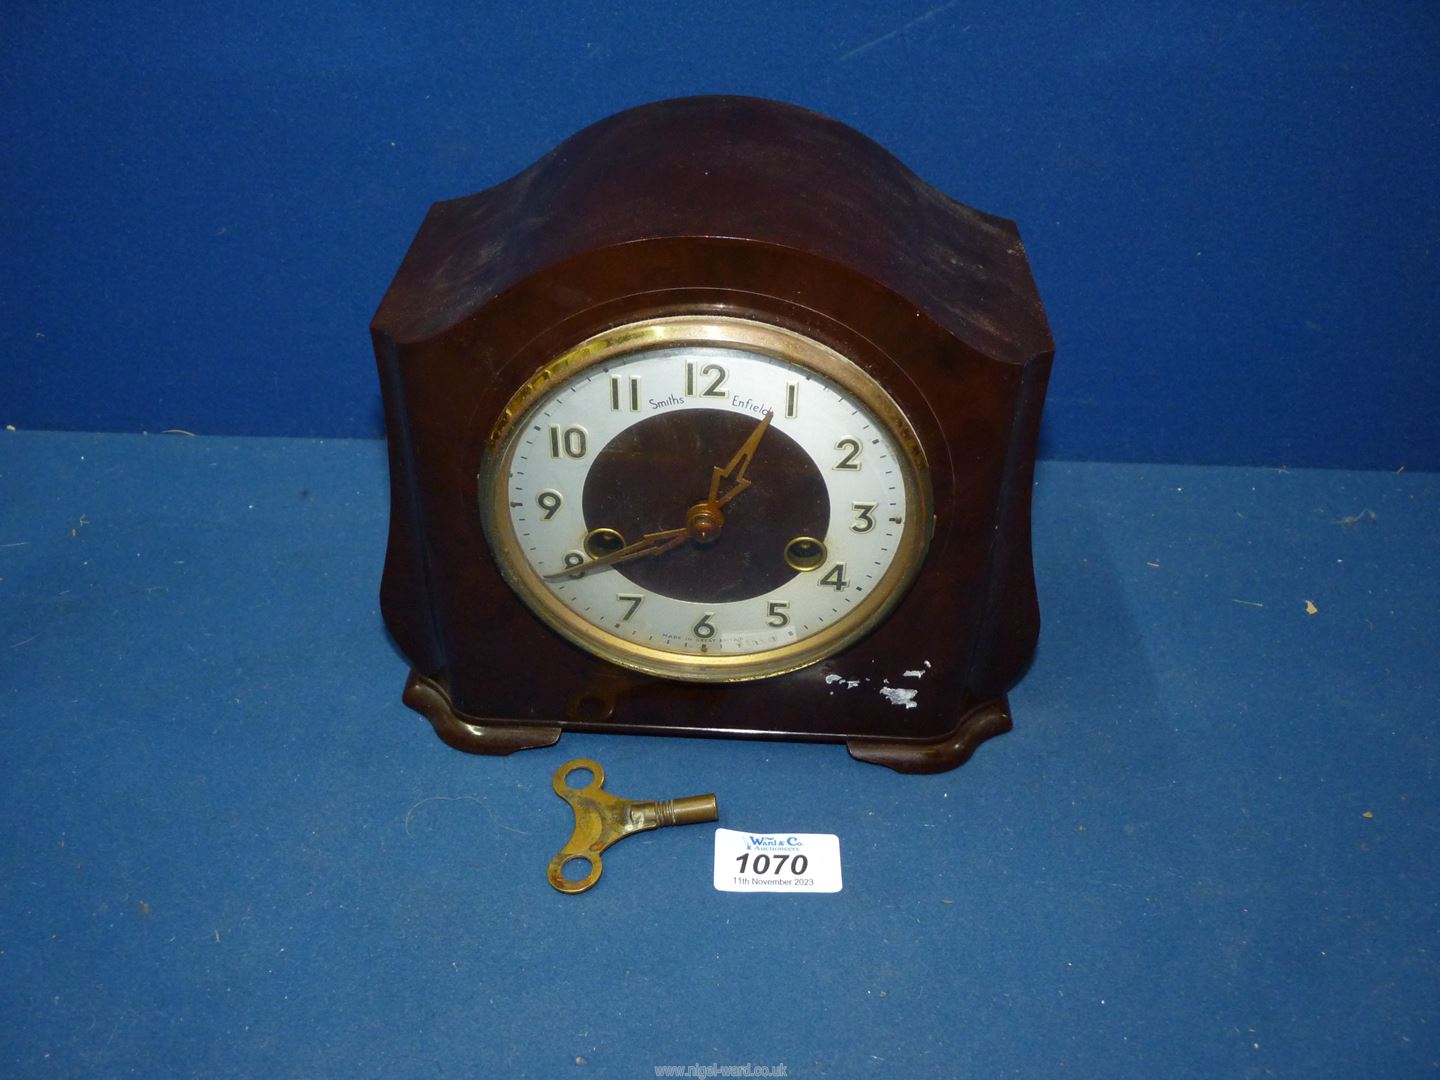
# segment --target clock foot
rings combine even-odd
[[[559,740],[562,731],[558,725],[532,724],[507,721],[500,722],[464,716],[455,710],[446,691],[436,682],[412,670],[401,698],[405,704],[428,719],[439,737],[452,748],[472,753],[491,755],[508,755],[519,750],[551,746]]]
[[[855,760],[886,766],[900,773],[938,773],[958,767],[967,761],[982,741],[1011,730],[1013,725],[1007,701],[1004,697],[977,705],[963,716],[952,732],[938,740],[927,741],[850,738],[845,745]]]

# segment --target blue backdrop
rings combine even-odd
[[[0,227],[0,421],[16,427],[367,436],[381,431],[366,324],[428,204],[501,182],[586,123],[648,99],[734,91],[791,100],[840,118],[883,143],[924,177],[966,202],[1020,221],[1059,345],[1043,445],[1050,457],[1435,469],[1440,466],[1436,245],[1440,242],[1440,8],[1428,3],[1309,4],[918,2],[620,5],[218,4],[205,0],[178,5],[10,5],[0,20]]]

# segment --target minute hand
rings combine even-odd
[[[553,581],[607,567],[633,559],[661,554],[683,544],[690,535],[687,527],[645,534],[642,539],[600,558],[586,562],[543,576],[544,581]]]
[[[716,507],[722,506],[751,485],[751,481],[745,478],[745,473],[773,417],[773,411],[767,411],[764,417],[724,468],[713,467],[707,504]],[[733,479],[733,485],[722,496],[719,492],[720,486],[725,479]]]

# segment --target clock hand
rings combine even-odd
[[[751,481],[745,477],[745,473],[773,417],[773,411],[767,411],[763,419],[751,433],[727,465],[722,469],[718,466],[713,468],[707,504],[717,509],[750,486]],[[734,484],[721,496],[719,492],[721,482],[733,477]]]
[[[607,555],[543,576],[543,580],[552,581],[611,566],[634,559],[661,554],[680,546],[691,536],[690,528],[681,528],[645,534],[641,539]]]
[[[645,534],[642,539],[604,556],[543,576],[543,580],[552,581],[612,566],[635,559],[662,554],[678,547],[691,538],[702,544],[712,542],[718,535],[724,520],[719,508],[751,485],[744,475],[773,417],[773,411],[768,411],[724,468],[714,467],[708,499],[689,510],[686,527]],[[732,478],[734,484],[722,495],[718,492],[722,481]]]

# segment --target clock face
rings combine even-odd
[[[713,681],[757,678],[792,670],[831,655],[882,620],[918,570],[932,521],[924,458],[909,422],[877,382],[840,354],[795,332],[748,320],[693,316],[633,323],[584,342],[541,370],[516,394],[493,432],[480,473],[481,515],[492,551],[505,578],[536,614],[575,643],[617,664],[672,678]]]

